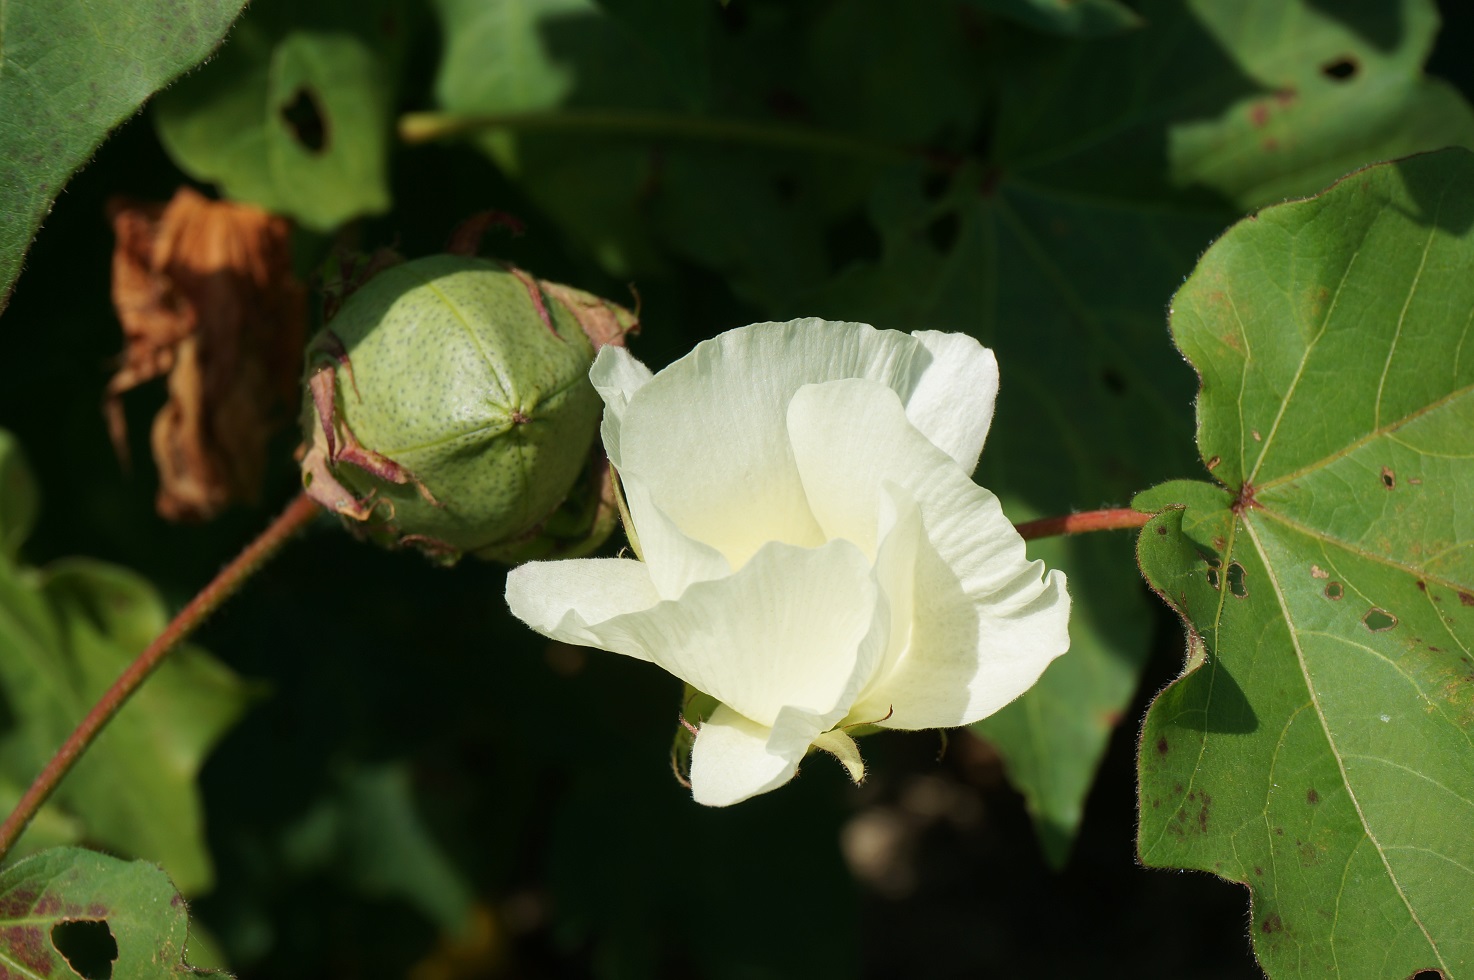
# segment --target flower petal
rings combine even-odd
[[[776,788],[792,779],[808,745],[779,754],[769,750],[771,729],[756,723],[724,705],[717,708],[711,717],[701,725],[693,745],[689,777],[695,802],[710,806],[727,806]]]
[[[997,372],[990,354],[969,338],[941,339],[932,333],[913,336],[857,324],[809,320],[758,324],[705,341],[636,391],[615,422],[619,471],[627,482],[645,483],[659,507],[686,533],[719,549],[736,568],[746,562],[761,543],[773,540],[812,547],[825,540],[807,507],[786,437],[786,404],[798,389],[809,383],[863,377],[897,390],[904,402],[916,400],[917,423],[949,451],[974,462],[990,419]],[[969,418],[976,428],[963,431]]]
[[[999,383],[998,367],[993,353],[966,334],[923,331],[912,334],[932,353],[932,361],[921,374],[909,398],[905,400],[907,418],[933,443],[953,457],[967,474],[975,470],[993,416]]]
[[[591,382],[605,403],[606,408],[601,426],[601,437],[608,456],[615,467],[619,468],[620,446],[620,421],[633,395],[654,377],[649,369],[622,347],[611,345],[601,347],[589,372]]]
[[[577,559],[527,563],[511,570],[507,577],[506,600],[513,614],[542,635],[571,644],[608,648],[605,639],[590,628],[614,618],[648,609],[659,603],[660,597],[644,563],[626,559]],[[641,647],[614,650],[639,659],[649,659]]]
[[[878,677],[851,709],[851,722],[886,717],[885,727],[913,729],[967,724],[992,713],[1028,689],[1052,659],[1068,650],[1068,599],[1063,575],[1056,571],[1041,579],[1044,564],[1027,560],[1024,544],[992,494],[976,485],[953,457],[934,445],[909,421],[897,395],[874,383],[854,380],[808,386],[796,394],[789,408],[789,429],[796,461],[817,519],[829,534],[848,537],[873,553],[887,483],[907,490],[919,506],[925,530],[916,559],[911,642],[886,675]]]
[[[811,737],[843,718],[880,658],[889,632],[889,611],[878,595],[868,560],[849,542],[835,541],[813,550],[774,542],[764,546],[744,568],[725,578],[693,584],[679,598],[587,628],[598,646],[622,652],[636,649],[671,673],[763,726],[779,726],[806,746]]]
[[[632,522],[638,530],[641,554],[649,569],[650,577],[662,599],[678,599],[689,586],[697,582],[724,577],[731,573],[731,567],[725,557],[717,550],[686,535],[650,498],[648,490],[639,484],[625,486],[625,498]]]

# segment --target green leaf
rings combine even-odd
[[[1359,171],[1315,199],[1269,208],[1236,226],[1211,248],[1173,303],[1173,336],[1203,378],[1197,413],[1199,449],[1220,486],[1180,482],[1149,491],[1135,503],[1144,510],[1176,505],[1143,529],[1138,554],[1148,581],[1188,622],[1189,672],[1155,699],[1142,738],[1140,855],[1146,864],[1207,869],[1251,888],[1254,948],[1269,975],[1382,978],[1431,969],[1458,978],[1474,967],[1474,921],[1467,912],[1474,879],[1474,609],[1474,364],[1469,345],[1474,283],[1474,154],[1451,150]]]
[[[208,55],[242,7],[242,0],[143,0],[127,3],[76,4],[37,0],[9,0],[0,10],[0,311],[4,308],[26,252],[52,202],[72,173],[82,166],[111,129],[132,115],[150,95]]]
[[[1474,145],[1474,114],[1453,87],[1422,74],[1439,23],[1434,0],[1329,5],[1308,0],[1158,0],[1140,5],[1147,29],[1088,45],[1017,46],[1017,69],[1009,74],[999,126],[998,155],[1003,170],[1028,172],[1030,181],[1111,198],[1134,197],[1143,202],[1190,188],[1221,195],[1246,208],[1309,193],[1365,163],[1455,144]]]
[[[10,433],[0,429],[0,560],[14,559],[33,526],[38,508],[38,491],[18,442]]]
[[[187,906],[162,869],[143,861],[127,862],[81,848],[57,848],[40,853],[0,871],[0,976],[52,980],[75,980],[80,976],[104,976],[143,980],[197,972],[184,962],[189,928]]]
[[[320,4],[295,10],[280,3],[254,4],[216,60],[157,100],[154,116],[161,140],[178,165],[198,180],[218,183],[224,195],[293,217],[309,228],[327,231],[352,218],[386,211],[390,204],[387,170],[391,117],[405,17],[399,0],[377,0],[369,5]]]
[[[1046,32],[1077,37],[1097,37],[1115,34],[1142,26],[1142,17],[1116,0],[968,0],[972,6],[990,13],[994,13]]]
[[[57,791],[45,822],[21,837],[20,852],[69,836],[79,823],[86,839],[162,863],[186,894],[208,890],[214,874],[205,844],[195,777],[207,751],[242,713],[247,697],[234,673],[195,647],[185,646],[176,650],[107,727]],[[0,556],[0,687],[14,724],[0,732],[0,785],[24,786],[31,781],[94,702],[168,622],[164,605],[151,585],[130,571],[96,561],[72,558],[37,571]]]
[[[344,767],[335,777],[331,795],[321,800],[286,831],[283,846],[289,863],[298,873],[332,866],[352,882],[357,893],[375,897],[395,896],[406,900],[446,934],[460,933],[466,926],[474,897],[461,869],[446,855],[426,824],[415,802],[412,775],[407,764]]]

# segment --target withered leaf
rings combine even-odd
[[[112,294],[126,343],[118,370],[107,387],[105,413],[114,448],[126,465],[128,455],[122,394],[159,376],[168,375],[168,402],[154,420],[151,443],[160,478],[156,508],[168,520],[207,520],[237,500],[253,501],[259,491],[267,442],[273,430],[295,413],[305,326],[305,290],[292,274],[288,220],[252,206],[211,200],[184,186],[167,205],[114,198],[107,207],[116,234]]]

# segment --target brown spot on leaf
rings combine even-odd
[[[1318,566],[1313,564],[1311,567],[1311,576],[1316,579],[1327,579],[1329,574],[1328,572]]]
[[[55,975],[58,965],[41,925],[29,924],[0,927],[0,950],[4,951],[6,958],[22,967],[27,971],[14,974],[17,978],[32,976],[46,977]]]
[[[39,893],[36,889],[27,887],[20,887],[0,895],[0,920],[11,920],[28,917],[35,904]]]
[[[1269,119],[1269,108],[1265,103],[1261,102],[1251,106],[1249,113],[1250,123],[1257,128],[1261,128],[1266,125]]]
[[[1261,925],[1261,929],[1264,933],[1269,934],[1280,932],[1283,928],[1282,919],[1277,913],[1272,913],[1263,920]]]
[[[1221,464],[1221,459],[1219,455],[1215,455],[1206,461],[1206,468],[1210,471],[1215,469]]]
[[[259,493],[268,439],[276,428],[292,419],[299,406],[300,363],[306,315],[304,291],[291,272],[290,222],[252,206],[209,200],[186,186],[167,205],[114,198],[107,206],[117,239],[113,259],[112,299],[126,339],[120,366],[108,386],[104,406],[113,447],[126,465],[128,450],[122,394],[155,378],[168,376],[169,400],[154,420],[151,442],[159,476],[156,510],[168,520],[206,520],[237,500],[253,501]]]
[[[1251,435],[1254,441],[1258,442],[1262,441],[1262,436],[1258,430],[1251,430]]]
[[[1306,799],[1308,805],[1316,805],[1321,801],[1318,792],[1313,787],[1307,790]]]
[[[1422,580],[1418,580],[1416,583],[1416,587],[1422,592],[1426,593],[1427,589],[1426,582]]]
[[[1466,591],[1459,591],[1459,597],[1461,604],[1465,606],[1474,607],[1474,595]]]
[[[1256,876],[1262,877],[1264,874],[1264,869],[1259,866],[1254,866],[1253,871]]]
[[[1163,736],[1158,739],[1155,746],[1157,753],[1164,756],[1169,753],[1169,744],[1167,739]]]

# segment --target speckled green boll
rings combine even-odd
[[[302,465],[308,492],[376,540],[392,545],[411,544],[448,563],[464,552],[509,559],[525,552],[586,471],[602,405],[587,376],[595,349],[560,287],[539,283],[524,273],[484,259],[442,254],[392,266],[352,293],[310,349],[305,422],[308,448]]]

